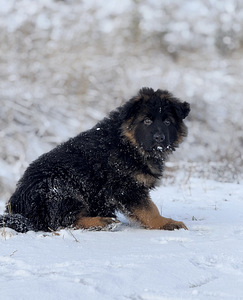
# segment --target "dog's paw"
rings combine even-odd
[[[165,224],[162,228],[164,230],[169,230],[171,231],[177,229],[183,229],[188,230],[188,229],[184,223],[182,222],[180,222],[172,220],[171,221]]]
[[[102,229],[102,230],[107,231],[115,231],[121,224],[122,223],[118,220],[114,218],[110,218],[113,220],[103,228]]]
[[[114,231],[121,223],[120,221],[115,218],[103,217],[99,219],[99,224],[95,225],[97,226],[92,226],[88,228],[89,230],[104,231]]]

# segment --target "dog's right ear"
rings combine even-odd
[[[127,120],[133,117],[135,118],[139,112],[139,111],[142,106],[142,102],[146,102],[151,96],[155,94],[154,90],[151,88],[144,87],[140,89],[137,95],[130,99],[122,108],[121,113],[121,117],[123,120]]]
[[[142,95],[138,95],[132,98],[122,106],[120,113],[121,119],[125,121],[130,119],[136,117],[140,109],[141,105],[141,101],[143,101],[143,97],[140,96]]]
[[[136,117],[139,111],[139,110],[142,106],[142,102],[145,101],[145,102],[155,93],[153,89],[152,88],[144,87],[140,89],[137,95],[130,99],[123,107],[122,112],[122,116],[123,120],[127,120],[131,118],[132,117]]]

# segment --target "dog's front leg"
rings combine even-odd
[[[141,223],[145,228],[150,229],[155,229],[170,230],[179,229],[184,228],[182,229],[187,229],[187,228],[183,222],[181,222],[175,221],[169,218],[162,217],[160,214],[158,209],[151,199],[148,199],[145,205],[141,204],[140,204],[136,207],[132,208],[128,215],[131,219],[135,220]]]

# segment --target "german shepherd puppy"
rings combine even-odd
[[[187,134],[187,129],[182,120],[189,115],[190,107],[188,103],[180,101],[167,91],[148,88],[142,88],[136,96],[132,98],[122,106],[111,112],[108,117],[104,119],[91,129],[80,134],[55,148],[31,163],[18,183],[16,190],[6,205],[6,213],[0,217],[0,225],[12,228],[19,232],[56,230],[60,228],[70,227],[87,229],[91,228],[100,230],[118,222],[116,218],[116,212],[120,211],[128,217],[139,222],[144,228],[171,230],[183,228],[187,229],[183,223],[162,217],[149,195],[149,191],[155,187],[163,172],[164,163],[168,156],[182,141]]]

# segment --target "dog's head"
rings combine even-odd
[[[190,111],[190,105],[186,102],[182,102],[176,98],[169,92],[160,90],[155,91],[149,88],[144,88],[139,91],[138,95],[132,98],[123,108],[123,117],[125,120],[122,127],[122,133],[132,144],[134,146],[140,149],[144,153],[153,155],[158,152],[164,153],[175,149],[182,141],[187,134],[187,129],[183,122],[183,121],[188,115]]]

